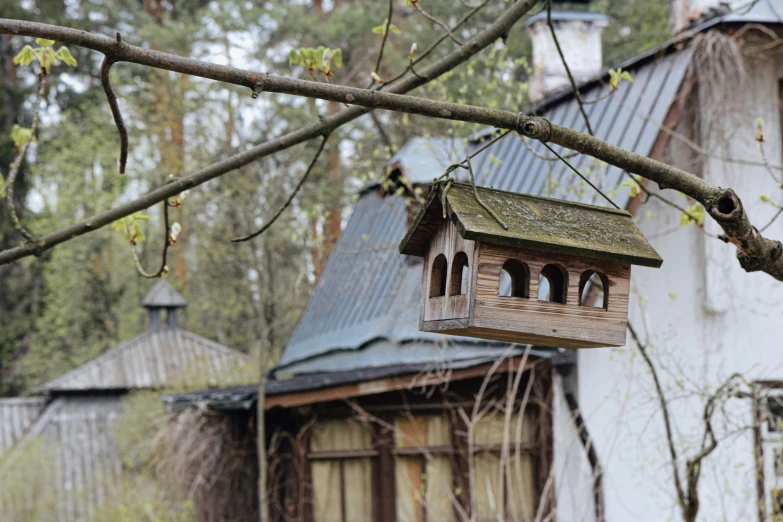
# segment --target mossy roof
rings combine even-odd
[[[600,259],[605,259],[659,268],[663,260],[651,246],[626,211],[504,191],[483,187],[477,187],[481,200],[504,221],[508,228],[504,229],[475,199],[471,185],[455,181],[446,194],[447,214],[454,223],[463,238],[481,242]],[[443,219],[441,199],[444,186],[440,185],[430,195],[398,248],[402,254],[424,256],[432,233]]]

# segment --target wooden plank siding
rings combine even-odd
[[[629,301],[631,266],[624,263],[528,250],[498,245],[480,244],[462,239],[452,223],[444,221],[443,226],[436,232],[426,257],[422,314],[421,330],[510,342],[569,348],[620,346],[625,343],[626,327]],[[450,302],[464,296],[429,297],[430,274],[435,256],[443,252],[451,260],[458,251],[470,252],[471,265],[471,280],[468,284],[469,299],[464,309],[461,301]],[[498,296],[501,270],[505,262],[513,258],[527,265],[529,276],[529,298]],[[556,264],[567,274],[565,303],[538,301],[539,277],[545,265]],[[583,273],[593,271],[606,276],[608,301],[607,308],[580,305],[580,283]],[[449,266],[448,277],[453,277]],[[450,288],[450,278],[445,285]]]

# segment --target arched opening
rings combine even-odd
[[[465,252],[458,252],[455,256],[452,265],[449,295],[464,295],[467,293],[467,289],[469,278],[469,267],[468,258]]]
[[[609,286],[607,276],[600,272],[589,270],[583,273],[580,278],[579,292],[580,298],[579,306],[590,306],[600,308],[608,309],[608,292]]]
[[[514,259],[510,259],[503,264],[500,275],[499,282],[498,296],[503,297],[508,297],[529,298],[529,270],[526,264]]]
[[[554,302],[564,304],[566,303],[567,283],[567,272],[561,267],[554,264],[549,264],[543,267],[539,281],[538,300]]]
[[[435,297],[444,296],[446,292],[447,270],[447,262],[446,258],[443,254],[439,254],[434,260],[431,271],[429,297]]]

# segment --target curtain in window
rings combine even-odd
[[[313,508],[315,522],[371,522],[373,497],[372,462],[371,458],[342,458],[312,460]],[[372,433],[370,427],[349,419],[343,420],[328,420],[314,424],[311,441],[311,449],[312,453],[334,451],[367,450],[372,449]]]
[[[419,454],[409,455],[398,455],[395,460],[397,518],[397,522],[449,522],[454,520],[453,497],[453,483],[450,454],[434,452],[426,456],[427,450],[451,446],[451,428],[447,416],[408,416],[397,419],[395,423],[395,448],[405,448],[420,449]]]

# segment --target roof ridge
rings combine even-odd
[[[605,207],[579,202],[574,202],[567,200],[542,196],[521,192],[517,192],[501,189],[497,189],[487,186],[476,185],[476,189],[491,191],[495,193],[503,193],[513,196],[529,198],[557,203],[562,203],[571,206],[578,206],[590,210],[600,211],[625,216],[632,216],[627,210]],[[457,185],[461,185],[472,189],[472,183],[456,181],[452,181],[452,186]]]

